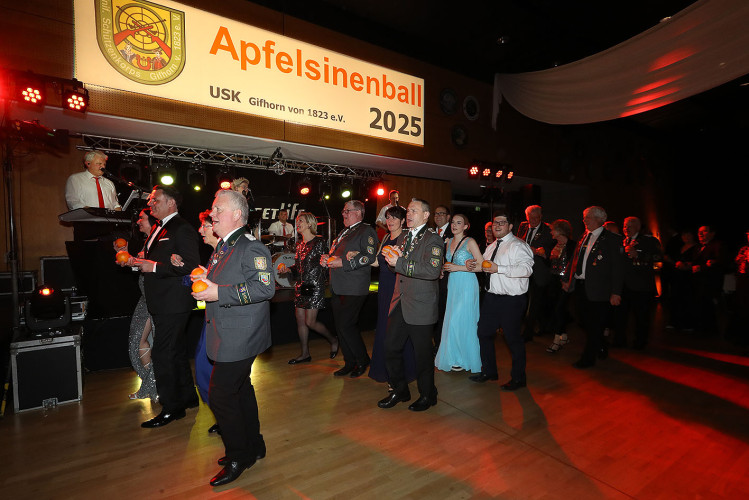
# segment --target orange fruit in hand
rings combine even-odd
[[[484,260],[482,263],[482,267],[486,269],[488,269],[492,267],[492,261]]]
[[[197,276],[202,274],[206,271],[198,266],[197,268],[193,269],[191,273],[191,276]]]
[[[120,263],[124,263],[128,261],[131,257],[129,253],[128,252],[123,250],[116,253],[116,262]]]
[[[336,258],[332,256],[330,257],[329,257],[327,262],[329,266],[335,259]]]
[[[115,245],[119,248],[121,248],[127,246],[127,240],[126,240],[123,238],[119,238],[115,240]]]
[[[202,280],[198,280],[193,282],[192,287],[192,291],[196,293],[202,292],[208,288],[208,284]]]

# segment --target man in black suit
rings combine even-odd
[[[417,381],[420,397],[408,407],[412,411],[425,411],[437,403],[437,390],[434,384],[434,357],[431,339],[432,326],[438,320],[437,299],[438,281],[444,260],[444,242],[437,233],[427,227],[430,214],[429,204],[425,200],[413,199],[408,206],[406,221],[409,231],[402,249],[398,247],[385,258],[396,273],[396,284],[390,308],[385,342],[386,364],[390,384],[394,390],[377,404],[381,408],[390,408],[401,402],[409,401],[411,397],[403,363],[403,348],[409,337],[412,341],[416,359]]]
[[[439,347],[441,340],[441,335],[446,307],[448,277],[447,273],[443,273],[439,280],[438,319],[434,326],[433,334],[434,350],[435,354]],[[444,243],[453,236],[450,225],[451,217],[450,209],[442,204],[434,208],[435,213],[433,218],[436,228],[436,232],[442,239]]]
[[[530,279],[528,298],[529,303],[524,327],[523,338],[526,342],[531,341],[534,335],[538,335],[546,332],[546,320],[550,315],[548,310],[546,296],[551,277],[549,262],[551,250],[555,245],[549,225],[542,221],[542,207],[538,205],[531,205],[525,209],[526,221],[521,223],[517,233],[518,238],[525,241],[531,248],[534,254],[533,274]]]
[[[160,427],[185,416],[185,409],[197,407],[198,401],[187,353],[186,328],[190,313],[195,305],[189,286],[183,285],[183,276],[188,274],[199,265],[199,236],[196,230],[177,213],[181,197],[178,191],[170,187],[156,185],[150,195],[148,202],[153,216],[159,219],[159,223],[153,227],[145,246],[144,258],[132,259],[132,265],[139,268],[144,275],[144,287],[147,306],[156,332],[152,349],[152,360],[157,389],[162,407],[161,414],[141,424],[146,428]],[[171,264],[172,253],[182,256],[183,265],[178,267]]]
[[[644,349],[648,341],[650,325],[650,318],[656,292],[654,262],[661,262],[663,257],[660,243],[655,237],[647,235],[641,233],[642,225],[640,219],[636,217],[626,217],[624,223],[623,288],[621,304],[619,312],[615,337],[613,344],[619,347],[626,347],[627,327],[630,310],[635,316],[635,339],[633,347],[639,350]]]
[[[574,291],[583,328],[586,333],[586,342],[581,358],[572,365],[582,370],[594,366],[597,356],[604,358],[608,354],[603,344],[604,331],[611,306],[620,306],[623,281],[623,237],[604,229],[603,225],[607,218],[605,210],[599,206],[590,206],[583,211],[583,220],[587,232],[581,239],[576,249],[569,282],[562,284],[565,291]]]
[[[715,232],[711,226],[705,225],[698,228],[699,249],[692,263],[696,328],[701,334],[714,334],[718,330],[716,305],[720,296],[723,283],[723,268],[725,260],[720,242],[715,240]]]
[[[329,253],[322,255],[320,262],[322,266],[330,268],[330,287],[332,292],[331,305],[340,345],[344,358],[344,366],[334,372],[334,376],[350,375],[353,379],[360,376],[366,371],[370,361],[358,324],[359,314],[369,292],[372,263],[376,261],[377,241],[376,231],[368,224],[362,222],[365,210],[363,203],[353,199],[345,204],[342,213],[345,228],[333,242]]]
[[[212,208],[213,231],[221,238],[211,259],[206,275],[192,278],[201,279],[209,286],[206,290],[192,294],[196,300],[206,300],[206,354],[215,362],[211,377],[209,397],[211,408],[221,429],[221,435],[225,448],[225,455],[217,462],[224,467],[209,483],[213,486],[220,486],[234,481],[257,460],[266,457],[266,446],[260,431],[257,401],[250,377],[252,366],[256,356],[271,346],[270,310],[269,301],[275,293],[270,251],[247,232],[246,226],[249,212],[247,200],[238,192],[223,189],[217,193]]]

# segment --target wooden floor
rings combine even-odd
[[[268,455],[234,483],[214,490],[207,482],[219,469],[215,461],[224,453],[220,438],[206,434],[214,420],[207,406],[188,411],[187,417],[160,429],[144,430],[138,425],[159,411],[158,405],[126,399],[139,383],[130,369],[86,373],[83,401],[49,410],[7,415],[0,423],[0,449],[5,457],[0,468],[0,499],[98,498],[256,498],[260,499],[407,498],[605,499],[610,498],[667,499],[749,498],[749,357],[717,353],[719,341],[690,341],[669,333],[659,333],[655,346],[643,353],[619,349],[593,369],[580,372],[570,366],[582,349],[582,337],[573,330],[573,342],[556,355],[546,354],[547,337],[528,344],[528,389],[512,393],[500,392],[498,383],[474,384],[462,373],[436,373],[440,402],[426,413],[409,412],[403,403],[390,410],[377,409],[376,402],[387,394],[384,386],[368,379],[333,378],[332,373],[342,362],[327,360],[327,342],[312,340],[313,363],[290,367],[286,361],[298,353],[297,344],[278,346],[257,359],[253,374]],[[509,377],[509,354],[502,340],[497,342],[501,382]]]

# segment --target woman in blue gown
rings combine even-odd
[[[468,270],[465,264],[467,260],[472,259],[482,262],[483,257],[475,240],[465,235],[470,226],[467,217],[461,214],[455,214],[452,219],[451,228],[454,236],[446,241],[446,246],[444,270],[449,272],[447,301],[440,345],[435,360],[435,366],[442,371],[459,371],[464,370],[476,373],[481,373],[481,362],[477,326],[479,315],[479,287],[476,275]]]
[[[406,234],[404,227],[406,215],[405,208],[398,206],[393,206],[386,211],[386,223],[389,232],[384,236],[379,248],[376,267],[379,266],[378,303],[378,315],[371,360],[368,376],[379,382],[388,382],[388,377],[385,364],[385,339],[391,299],[394,291],[396,275],[389,267],[382,253],[382,249],[387,246],[398,246],[403,244]],[[416,379],[415,360],[413,345],[409,338],[404,349],[404,355],[406,378],[410,382]]]

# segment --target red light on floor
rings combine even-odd
[[[48,287],[43,287],[45,288],[40,289],[39,293],[44,296],[48,296],[51,295],[52,291],[52,289]]]

